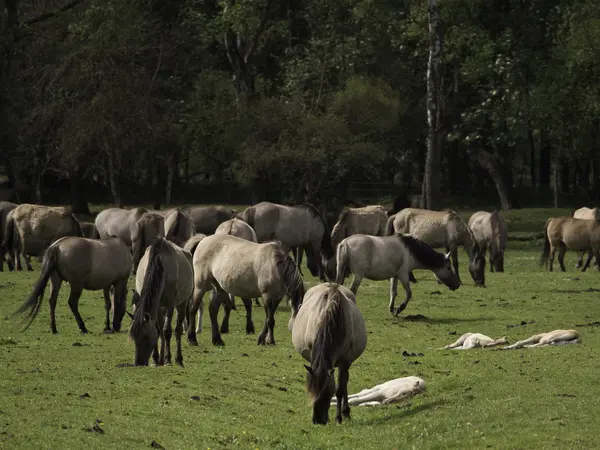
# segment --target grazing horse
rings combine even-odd
[[[554,346],[570,344],[575,344],[580,342],[580,336],[578,332],[574,330],[555,330],[550,332],[538,334],[524,340],[519,341],[510,346],[502,347],[501,350],[505,350],[523,348],[531,348],[549,346]]]
[[[29,204],[21,204],[12,210],[7,218],[3,246],[7,249],[15,249],[15,267],[20,270],[19,250],[29,256],[43,257],[45,251],[55,241],[66,236],[83,236],[80,223],[71,212],[62,207],[52,207]],[[28,258],[25,259],[28,270],[33,270]]]
[[[334,256],[330,233],[326,221],[316,207],[308,203],[295,206],[288,206],[267,202],[262,202],[249,207],[241,213],[240,217],[254,229],[259,243],[271,240],[278,240],[284,245],[291,249],[297,247],[304,250],[307,256],[307,266],[313,276],[320,276],[321,280],[325,282],[325,274],[320,255],[327,260]]]
[[[578,209],[573,212],[573,218],[583,219],[590,220],[595,220],[600,222],[600,209],[596,207],[592,208],[583,207]],[[575,268],[580,268],[582,265],[583,259],[585,252],[577,252],[579,258]]]
[[[558,260],[561,270],[566,271],[564,263],[564,257],[567,249],[575,250],[584,252],[589,251],[588,258],[581,271],[586,271],[591,261],[592,257],[595,257],[597,263],[600,263],[600,223],[595,220],[577,219],[564,216],[563,217],[549,218],[545,224],[544,233],[544,246],[540,262],[540,266],[548,266],[548,271],[553,271],[554,257],[558,249]]]
[[[489,250],[490,268],[490,272],[504,272],[504,254],[507,242],[507,229],[504,219],[498,211],[488,212],[480,211],[473,214],[470,218],[468,224],[479,246],[482,256]]]
[[[100,239],[100,236],[97,229],[95,224],[90,222],[80,222],[81,228],[82,228],[83,236],[84,237],[91,239]]]
[[[161,237],[146,249],[136,272],[136,289],[133,300],[135,307],[129,333],[129,338],[135,342],[135,365],[147,366],[151,355],[156,365],[171,364],[171,351],[172,321],[175,309],[177,310],[177,320],[175,329],[176,343],[176,355],[175,360],[178,365],[183,366],[183,359],[181,345],[181,337],[183,333],[183,324],[193,291],[193,271],[191,254],[177,245]],[[161,339],[160,354],[158,347],[159,335]]]
[[[455,272],[460,282],[458,257],[457,250],[459,246],[463,246],[469,257],[469,271],[476,286],[485,286],[485,258],[482,254],[473,233],[457,212],[451,210],[445,211],[433,211],[424,209],[406,208],[388,219],[387,234],[400,233],[409,234],[435,248],[445,248],[450,254]]]
[[[389,310],[396,316],[405,309],[412,296],[409,280],[410,273],[416,269],[427,269],[433,271],[436,277],[452,290],[458,289],[460,285],[457,275],[452,271],[449,256],[438,252],[425,243],[409,235],[396,235],[380,237],[357,234],[344,239],[337,247],[337,273],[336,282],[342,284],[350,272],[354,275],[351,290],[355,295],[364,277],[375,281],[390,279],[390,297]],[[398,280],[402,283],[406,294],[404,302],[394,311]]]
[[[493,339],[485,335],[478,333],[466,333],[454,342],[442,348],[443,349],[463,350],[477,348],[487,348],[495,346],[509,344],[506,336],[499,339]]]
[[[337,402],[336,423],[342,423],[342,415],[350,419],[350,409],[348,399],[349,368],[353,362],[361,356],[367,346],[367,333],[364,319],[356,303],[355,295],[344,286],[333,283],[323,283],[313,287],[306,292],[301,306],[295,318],[290,319],[289,327],[292,332],[292,341],[296,350],[311,366],[304,365],[307,372],[306,387],[312,398],[313,408],[312,424],[327,424],[330,402],[335,393]],[[338,368],[337,390],[335,385],[334,372]]]
[[[5,249],[1,241],[5,235],[5,231],[7,220],[7,216],[12,210],[18,206],[17,204],[5,201],[0,201],[0,272],[3,271],[3,267],[5,259],[5,255],[8,251],[9,256],[6,262],[10,271],[14,270],[13,269],[13,260],[14,258],[12,253],[13,249]]]
[[[148,212],[160,215],[164,218],[164,238],[174,243],[182,248],[189,239],[189,238],[195,234],[195,229],[194,224],[190,216],[179,208],[173,208],[166,210],[152,210]]]
[[[242,298],[247,312],[246,330],[248,334],[255,332],[251,316],[252,298],[262,297],[266,316],[264,327],[258,338],[258,345],[274,345],[275,310],[286,293],[291,299],[293,315],[297,311],[305,291],[303,281],[294,262],[280,242],[272,242],[259,244],[226,234],[216,234],[204,238],[197,244],[193,256],[194,275],[195,279],[194,298],[189,317],[188,340],[191,345],[197,345],[196,333],[202,332],[203,298],[206,292],[213,289],[213,294],[209,307],[213,345],[224,345],[219,331],[217,318],[221,302],[229,300],[227,293]],[[192,325],[200,308],[196,331]]]
[[[201,233],[207,235],[214,234],[218,226],[222,223],[233,218],[236,213],[236,211],[223,206],[186,206],[181,209],[190,216],[194,225],[196,233]]]
[[[418,377],[412,376],[395,379],[382,383],[371,388],[365,389],[357,393],[348,396],[348,404],[354,406],[371,406],[386,405],[410,398],[420,393],[424,392],[426,388],[424,380]],[[331,404],[337,403],[337,398],[333,397]]]
[[[93,239],[69,236],[61,238],[52,244],[45,253],[41,268],[41,274],[29,298],[16,313],[22,313],[28,310],[31,318],[27,327],[29,326],[39,311],[47,283],[50,279],[52,289],[49,301],[50,307],[50,324],[52,333],[57,333],[55,311],[60,288],[63,281],[69,282],[71,288],[68,303],[82,333],[88,332],[78,309],[78,303],[83,290],[104,290],[106,314],[105,332],[119,331],[126,306],[127,283],[131,270],[132,260],[128,246],[119,238]],[[114,286],[113,328],[110,327],[111,300],[109,289]]]

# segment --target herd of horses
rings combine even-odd
[[[88,332],[77,306],[83,290],[103,290],[106,313],[105,332],[119,332],[126,313],[131,319],[128,336],[135,344],[134,364],[147,366],[151,357],[156,365],[171,364],[172,321],[175,315],[176,363],[183,366],[182,337],[185,331],[190,345],[198,345],[197,336],[202,331],[205,293],[212,292],[208,307],[213,345],[224,345],[222,335],[229,332],[229,314],[235,307],[235,297],[240,297],[246,310],[246,334],[255,333],[251,307],[262,299],[266,319],[258,338],[258,345],[274,345],[275,312],[283,297],[288,297],[291,308],[289,326],[295,348],[307,362],[307,389],[313,398],[313,423],[327,424],[330,401],[337,403],[336,421],[350,415],[347,387],[350,366],[366,349],[367,337],[364,318],[356,304],[356,295],[362,280],[390,280],[390,312],[397,315],[406,308],[412,295],[411,284],[417,282],[412,271],[422,268],[433,272],[438,282],[453,290],[460,288],[458,248],[463,247],[468,256],[468,270],[475,285],[485,287],[486,253],[489,257],[490,271],[503,272],[507,233],[506,223],[499,211],[474,213],[467,222],[455,210],[435,211],[413,208],[388,211],[379,205],[343,209],[331,232],[321,212],[311,204],[288,206],[263,201],[240,212],[221,206],[188,206],[161,210],[109,208],[100,212],[93,223],[80,222],[72,212],[62,207],[0,202],[0,230],[3,236],[0,251],[0,272],[5,259],[10,270],[22,270],[21,258],[31,271],[30,256],[41,259],[41,273],[29,297],[15,314],[28,313],[30,325],[40,309],[45,288],[50,281],[50,324],[52,333],[57,333],[55,310],[62,281],[71,285],[68,303],[82,333]],[[593,257],[600,262],[600,210],[583,208],[570,217],[548,218],[544,232],[545,243],[541,263],[552,265],[556,250],[562,271],[566,248],[579,252],[579,267],[585,252],[589,254],[582,271],[587,269]],[[322,282],[306,291],[299,263],[305,253],[310,273]],[[135,277],[130,314],[127,310],[128,280]],[[404,301],[395,308],[398,281],[406,291]],[[218,316],[222,304],[224,308],[224,319],[219,327]],[[343,284],[349,275],[354,276],[349,290]],[[338,381],[334,380],[334,369],[338,367]],[[446,248],[442,254],[433,248]]]

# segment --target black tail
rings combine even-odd
[[[305,292],[305,287],[297,266],[292,258],[282,245],[276,254],[276,263],[278,271],[283,281],[292,305],[292,317],[295,317],[302,303]]]
[[[387,236],[393,235],[395,233],[394,224],[395,214],[389,217],[387,222],[385,234]]]
[[[540,260],[539,265],[542,266],[546,266],[546,263],[547,265],[550,254],[550,242],[548,236],[547,230],[550,222],[553,218],[549,218],[546,222],[544,229],[544,246],[542,254]]]
[[[331,283],[328,291],[322,301],[327,303],[322,322],[315,339],[312,350],[311,367],[307,368],[308,372],[307,381],[307,389],[315,400],[322,391],[329,379],[330,372],[334,367],[335,362],[333,358],[336,350],[343,345],[345,337],[347,331],[343,312],[342,303],[343,297],[339,291],[339,285]]]
[[[46,251],[43,260],[41,270],[41,274],[29,298],[13,315],[14,316],[29,311],[27,315],[31,318],[23,330],[24,331],[29,327],[37,315],[41,306],[45,289],[52,272],[56,269],[57,264],[58,246],[52,244]]]

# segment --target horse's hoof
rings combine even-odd
[[[102,331],[106,334],[112,334],[114,331],[115,330],[108,328],[106,328]]]
[[[229,328],[227,327],[221,327],[220,332],[222,334],[228,334],[229,332]]]
[[[176,365],[181,366],[179,367],[184,367],[183,362],[183,360],[180,360],[176,359]]]
[[[188,342],[190,346],[198,346],[198,341],[195,339],[192,340],[188,339]]]
[[[246,329],[246,333],[249,334],[254,334],[255,332],[255,331],[254,327],[247,327]]]
[[[83,334],[89,334],[89,331],[86,329],[82,329],[81,332]]]
[[[213,339],[212,344],[215,346],[224,346],[225,344],[222,339],[218,338],[220,339]]]
[[[53,331],[52,329],[52,334],[58,334],[58,332],[55,328]]]

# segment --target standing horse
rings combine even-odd
[[[476,286],[485,286],[485,257],[481,255],[479,247],[470,229],[457,212],[451,210],[445,211],[434,211],[422,209],[408,208],[389,218],[387,228],[387,234],[400,233],[409,234],[435,248],[445,248],[450,254],[456,274],[460,282],[458,257],[457,250],[459,246],[463,246],[469,257],[469,271]]]
[[[84,237],[91,239],[100,239],[100,236],[96,227],[94,223],[88,222],[80,222],[81,228],[82,228],[83,236]]]
[[[332,229],[331,238],[332,245],[334,250],[342,240],[352,235],[359,234],[377,236],[385,236],[388,218],[386,211],[381,205],[368,205],[368,206],[357,208],[345,208],[340,215],[337,222]],[[336,261],[334,256],[328,260],[323,259],[323,264],[325,267],[328,278],[334,279],[336,275]]]
[[[248,207],[239,216],[254,229],[259,242],[264,242],[270,240],[278,240],[284,245],[291,249],[297,247],[303,249],[307,256],[307,266],[313,276],[320,276],[321,280],[325,280],[324,270],[320,256],[321,255],[327,260],[334,256],[330,233],[325,220],[317,208],[309,203],[295,206],[288,206],[267,202],[262,202],[256,205]]]
[[[63,237],[52,244],[45,253],[41,268],[41,274],[29,298],[16,313],[22,313],[28,310],[31,318],[27,327],[32,323],[40,308],[46,286],[50,279],[52,289],[49,301],[50,307],[50,324],[52,333],[57,333],[55,311],[60,288],[63,281],[69,282],[71,288],[68,303],[82,333],[88,332],[78,309],[78,303],[83,290],[104,290],[106,314],[105,332],[119,331],[126,306],[127,283],[131,270],[132,260],[128,246],[120,238],[109,238],[101,240],[78,237]],[[110,327],[111,300],[109,290],[114,286],[113,328]]]
[[[583,219],[590,220],[595,220],[600,223],[600,209],[596,207],[592,208],[583,207],[578,209],[573,212],[573,218]],[[580,268],[582,264],[585,252],[577,252],[579,258],[575,268]]]
[[[504,254],[507,242],[507,231],[504,219],[498,211],[488,212],[482,211],[478,211],[471,216],[469,220],[468,225],[472,232],[483,256],[489,249],[490,269],[491,272],[504,272]]]
[[[190,216],[179,208],[172,208],[167,210],[152,210],[149,212],[161,215],[164,219],[164,237],[168,240],[183,248],[183,247],[190,237],[195,234],[195,229],[194,224]]]
[[[7,263],[10,270],[22,271],[21,257],[25,261],[25,265],[29,271],[33,271],[31,264],[31,260],[29,255],[23,253],[18,230],[13,221],[12,222],[13,208],[6,216],[3,233],[4,240],[0,247],[2,252],[7,255]]]
[[[214,234],[217,228],[221,223],[233,218],[236,213],[236,211],[223,206],[186,206],[181,209],[190,216],[194,224],[196,233],[201,233],[207,235]]]
[[[553,271],[553,266],[555,255],[557,250],[559,251],[558,260],[561,270],[565,273],[564,257],[567,249],[585,252],[589,252],[587,260],[581,271],[586,271],[591,261],[592,257],[595,257],[597,263],[600,263],[600,223],[594,220],[578,219],[562,216],[564,217],[549,218],[545,224],[544,233],[544,246],[540,262],[540,266],[548,266],[548,271]]]
[[[190,312],[190,325],[188,329],[188,341],[193,345],[197,345],[196,333],[202,330],[203,298],[205,293],[213,288],[213,294],[209,307],[213,345],[224,345],[219,331],[217,318],[220,305],[223,300],[228,300],[226,293],[242,298],[247,312],[246,333],[254,333],[254,327],[251,316],[252,298],[262,297],[266,316],[264,327],[258,338],[258,345],[274,345],[275,310],[286,293],[290,297],[294,316],[304,296],[304,284],[295,264],[284,247],[278,242],[259,244],[226,234],[216,234],[204,238],[197,244],[193,256],[194,274],[195,280],[194,299]],[[194,317],[200,308],[196,331],[192,325]]]
[[[5,231],[7,220],[7,216],[12,210],[18,206],[17,204],[5,201],[0,201],[0,241],[2,240],[5,235]],[[11,249],[5,249],[1,242],[0,243],[0,272],[3,271],[3,267],[5,259],[5,255],[8,251],[9,256],[7,260],[7,264],[10,271],[14,270],[13,269],[13,259]]]
[[[351,290],[355,295],[363,278],[379,281],[390,279],[390,296],[389,311],[396,316],[405,309],[412,296],[409,279],[410,273],[416,269],[424,269],[431,270],[437,278],[452,290],[458,289],[460,285],[457,275],[452,271],[449,256],[438,252],[425,243],[409,235],[396,234],[391,236],[379,237],[363,235],[353,235],[343,240],[337,247],[337,273],[336,282],[342,284],[350,272],[354,275]],[[404,302],[394,311],[398,279],[404,288],[406,295]]]
[[[313,408],[313,424],[327,424],[330,402],[335,393],[337,401],[336,422],[341,424],[343,416],[350,419],[350,410],[348,399],[349,368],[353,362],[361,356],[367,346],[367,333],[364,319],[356,303],[355,295],[343,286],[332,283],[324,283],[315,286],[308,290],[295,319],[291,319],[288,327],[292,332],[292,341],[296,350],[311,366],[304,365],[307,372],[306,387],[312,398]],[[335,385],[334,372],[338,368],[337,390]]]
[[[146,249],[136,272],[136,291],[133,298],[135,307],[129,335],[135,344],[135,365],[148,365],[151,354],[156,365],[171,364],[171,353],[172,319],[177,308],[177,320],[175,329],[176,341],[176,363],[183,367],[183,359],[181,345],[181,338],[183,331],[183,324],[193,291],[193,271],[191,254],[173,243],[161,237]],[[158,343],[159,334],[161,339],[161,348],[159,354]]]
[[[12,210],[7,218],[3,245],[5,249],[16,248],[15,259],[15,267],[20,271],[20,261],[18,257],[19,249],[24,254],[41,258],[48,247],[57,240],[66,236],[83,236],[80,223],[71,212],[62,207],[52,207],[29,204],[21,204]],[[28,270],[33,270],[28,258],[25,258]]]

